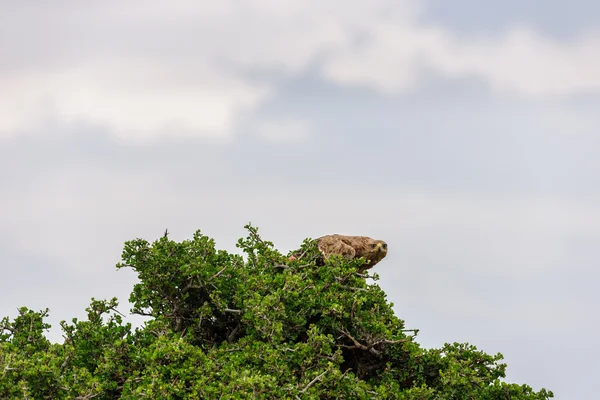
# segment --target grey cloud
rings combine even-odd
[[[426,10],[422,15],[423,21],[439,23],[443,26],[450,27],[453,31],[465,34],[484,34],[495,35],[515,24],[526,24],[542,31],[547,34],[562,40],[568,40],[586,30],[599,29],[600,23],[597,17],[600,13],[600,7],[598,3],[585,0],[572,1],[568,3],[560,0],[547,0],[542,3],[535,0],[510,0],[491,4],[473,0],[461,0],[450,2],[442,0],[427,0]]]
[[[304,118],[316,126],[316,139],[303,146],[297,144],[274,155],[276,165],[299,163],[303,160],[322,169],[321,175],[313,179],[326,181],[328,172],[340,169],[353,172],[338,177],[338,182],[345,186],[367,181],[375,185],[407,186],[416,185],[444,186],[448,188],[528,192],[595,191],[597,159],[590,150],[600,145],[596,132],[600,129],[600,120],[592,108],[582,109],[576,105],[566,106],[551,101],[541,105],[512,98],[499,99],[492,96],[486,86],[473,80],[447,80],[432,76],[418,92],[387,98],[366,90],[337,86],[308,75],[280,83],[278,92],[261,106],[253,117],[259,119],[267,119],[281,114]],[[562,121],[556,109],[567,111],[572,119],[587,120],[586,125],[577,127]],[[252,143],[250,139],[240,138],[248,148],[264,148],[265,144]],[[587,99],[588,104],[598,104],[600,99]],[[329,176],[328,184],[336,184]]]
[[[482,84],[468,80],[450,81],[432,77],[421,92],[388,98],[362,89],[332,85],[310,75],[278,82],[278,90],[254,112],[238,119],[234,141],[228,144],[212,142],[208,139],[184,140],[166,140],[146,146],[121,145],[105,130],[84,124],[53,125],[54,134],[32,132],[7,141],[0,149],[3,168],[0,175],[8,187],[25,187],[37,179],[45,179],[54,168],[74,168],[79,165],[101,166],[107,171],[146,169],[165,175],[169,185],[185,188],[192,184],[208,189],[271,187],[316,189],[322,187],[368,189],[444,188],[448,190],[495,193],[501,195],[516,193],[598,196],[600,162],[593,149],[600,147],[600,138],[595,134],[600,128],[600,119],[594,110],[600,100],[590,97],[555,103],[538,104],[514,99],[493,98]],[[253,134],[253,125],[286,116],[308,121],[314,129],[312,138],[292,143],[272,143]],[[586,121],[582,126],[572,126],[572,121]]]

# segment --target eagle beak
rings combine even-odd
[[[381,252],[382,251],[382,247],[381,243],[377,243],[376,246],[378,252]]]

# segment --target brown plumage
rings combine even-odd
[[[332,254],[337,254],[341,255],[345,258],[350,259],[364,257],[366,262],[361,268],[361,272],[371,268],[383,259],[387,254],[387,243],[381,240],[377,240],[366,236],[350,236],[337,234],[333,234],[320,237],[316,239],[319,250],[325,259]]]

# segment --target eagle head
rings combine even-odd
[[[365,254],[361,254],[368,260],[367,268],[370,268],[376,264],[380,261],[387,255],[388,247],[386,241],[380,240],[370,239],[366,245]]]
[[[370,240],[372,241],[368,244],[370,251],[370,253],[381,254],[383,257],[387,252],[387,243],[381,240]]]

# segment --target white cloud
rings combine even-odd
[[[165,133],[188,132],[219,137],[229,133],[236,111],[249,106],[266,94],[266,89],[209,67],[196,71],[197,78],[186,76],[182,77],[176,67],[152,63],[113,60],[83,64],[75,67],[66,67],[57,71],[31,72],[27,74],[18,74],[2,84],[3,90],[0,96],[0,132],[10,133],[21,128],[37,128],[36,124],[51,118],[66,122],[81,120],[105,126],[120,139],[134,141],[154,138]]]
[[[168,3],[137,1],[132,2],[80,3],[75,8],[66,4],[33,10],[14,5],[6,6],[0,36],[19,40],[0,40],[0,51],[12,64],[0,71],[0,134],[9,135],[44,123],[44,118],[65,121],[84,119],[106,126],[124,140],[147,140],[175,131],[193,135],[228,136],[239,109],[252,108],[268,95],[270,89],[242,77],[236,69],[241,67],[278,69],[289,76],[301,72],[315,57],[321,61],[324,76],[339,83],[365,85],[388,95],[416,88],[424,67],[448,76],[473,76],[487,82],[494,91],[526,96],[568,95],[574,93],[600,90],[600,32],[589,32],[568,43],[556,42],[526,27],[512,27],[499,37],[460,38],[447,29],[418,22],[421,3],[410,0],[343,3],[335,0],[276,2],[226,1],[215,3],[181,0]],[[48,18],[40,18],[41,13],[50,13]]]

